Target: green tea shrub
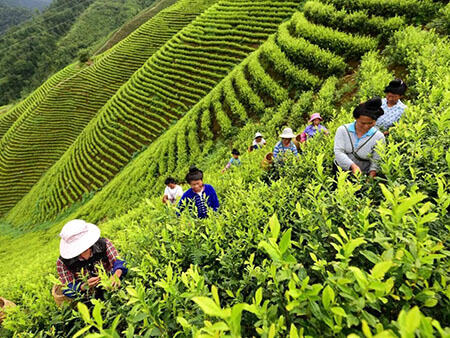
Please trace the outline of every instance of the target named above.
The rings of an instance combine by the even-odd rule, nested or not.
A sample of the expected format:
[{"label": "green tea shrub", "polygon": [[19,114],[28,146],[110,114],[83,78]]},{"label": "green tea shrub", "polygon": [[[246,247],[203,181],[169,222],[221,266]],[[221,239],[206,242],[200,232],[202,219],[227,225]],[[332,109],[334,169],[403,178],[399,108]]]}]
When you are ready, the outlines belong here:
[{"label": "green tea shrub", "polygon": [[[389,37],[390,34],[399,29],[404,25],[404,18],[400,16],[396,16],[388,18],[381,16],[371,16],[364,11],[356,11],[348,12],[344,9],[338,10],[332,5],[319,2],[320,1],[309,1],[304,4],[303,10],[306,18],[310,21],[315,23],[329,26],[337,29],[346,30],[354,32],[385,37]],[[398,15],[402,15],[402,13],[397,13]]]},{"label": "green tea shrub", "polygon": [[348,59],[357,59],[367,52],[376,48],[378,44],[377,40],[371,37],[355,35],[338,31],[331,28],[320,25],[313,24],[306,19],[302,13],[296,13],[293,17],[294,20],[290,27],[296,36],[302,37],[320,46]]},{"label": "green tea shrub", "polygon": [[438,1],[428,0],[421,1],[417,0],[398,0],[394,1],[386,0],[349,0],[351,1],[343,0],[324,0],[323,2],[331,4],[339,8],[344,8],[352,10],[366,10],[371,14],[386,17],[391,17],[397,15],[404,15],[406,19],[410,22],[426,23],[433,17],[442,5]]}]

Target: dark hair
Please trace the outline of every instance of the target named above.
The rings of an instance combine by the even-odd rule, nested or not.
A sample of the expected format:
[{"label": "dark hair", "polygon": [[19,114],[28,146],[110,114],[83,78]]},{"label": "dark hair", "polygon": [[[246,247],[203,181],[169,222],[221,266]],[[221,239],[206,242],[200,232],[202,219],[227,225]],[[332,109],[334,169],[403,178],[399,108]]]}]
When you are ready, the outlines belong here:
[{"label": "dark hair", "polygon": [[407,88],[406,84],[400,79],[396,79],[391,81],[387,87],[386,86],[384,92],[386,93],[390,93],[400,95],[404,95],[405,91],[406,93]]},{"label": "dark hair", "polygon": [[185,178],[188,183],[192,182],[190,181],[202,180],[203,178],[203,172],[196,167],[195,165],[194,165],[189,168],[189,171]]},{"label": "dark hair", "polygon": [[354,118],[356,119],[363,115],[371,118],[376,121],[379,117],[383,115],[384,113],[383,109],[381,108],[382,102],[380,98],[379,97],[375,97],[365,102],[360,104],[354,109],[353,114]]},{"label": "dark hair", "polygon": [[240,152],[236,149],[232,149],[232,153],[231,151],[232,155],[236,155],[239,156],[240,154]]},{"label": "dark hair", "polygon": [[176,180],[172,177],[168,177],[167,179],[166,177],[165,184],[165,185],[172,184],[176,184]]}]

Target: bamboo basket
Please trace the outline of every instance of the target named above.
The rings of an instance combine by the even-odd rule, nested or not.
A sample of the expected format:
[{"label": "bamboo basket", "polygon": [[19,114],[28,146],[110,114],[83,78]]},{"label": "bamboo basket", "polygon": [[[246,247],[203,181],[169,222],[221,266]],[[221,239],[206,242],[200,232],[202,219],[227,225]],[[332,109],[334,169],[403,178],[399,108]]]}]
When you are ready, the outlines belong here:
[{"label": "bamboo basket", "polygon": [[273,153],[271,152],[266,154],[262,162],[262,167],[266,170],[268,170],[270,166],[273,162]]},{"label": "bamboo basket", "polygon": [[7,308],[8,307],[15,307],[16,305],[16,304],[4,298],[0,297],[0,324],[2,323],[6,316],[6,315],[3,310]]},{"label": "bamboo basket", "polygon": [[293,142],[296,147],[298,151],[300,151],[301,139],[301,133],[297,135],[296,136],[293,140]]},{"label": "bamboo basket", "polygon": [[71,298],[70,298],[66,296],[62,293],[62,285],[54,285],[52,289],[52,295],[57,305],[57,306],[61,306],[64,302],[70,302],[72,301]]}]

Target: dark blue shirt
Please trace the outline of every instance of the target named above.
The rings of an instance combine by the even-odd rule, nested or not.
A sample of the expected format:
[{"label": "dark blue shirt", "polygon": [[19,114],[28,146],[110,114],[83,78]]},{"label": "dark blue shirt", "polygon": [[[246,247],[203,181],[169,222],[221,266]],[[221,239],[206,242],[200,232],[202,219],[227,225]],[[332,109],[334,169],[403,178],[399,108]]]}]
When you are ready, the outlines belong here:
[{"label": "dark blue shirt", "polygon": [[182,212],[185,208],[187,204],[191,211],[194,204],[197,210],[197,214],[198,218],[208,218],[208,207],[212,208],[216,212],[218,209],[220,204],[216,192],[212,186],[208,184],[204,184],[202,193],[200,194],[195,193],[191,188],[186,191],[181,198],[178,204],[179,211]]}]

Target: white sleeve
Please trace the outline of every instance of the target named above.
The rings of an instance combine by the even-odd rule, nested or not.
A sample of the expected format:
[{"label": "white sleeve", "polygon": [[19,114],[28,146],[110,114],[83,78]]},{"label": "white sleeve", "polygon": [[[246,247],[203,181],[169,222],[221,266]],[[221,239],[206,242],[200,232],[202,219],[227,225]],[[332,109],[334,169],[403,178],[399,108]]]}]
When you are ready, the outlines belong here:
[{"label": "white sleeve", "polygon": [[170,191],[169,187],[166,186],[165,191],[164,189],[164,194],[165,196],[169,196],[170,195]]},{"label": "white sleeve", "polygon": [[182,197],[183,193],[183,191],[182,187],[178,185],[177,188],[175,196],[176,198],[181,197]]},{"label": "white sleeve", "polygon": [[344,170],[349,170],[351,166],[354,162],[348,156],[345,149],[345,145],[350,141],[344,126],[340,126],[336,132],[334,144],[334,148],[335,158],[338,165]]}]

